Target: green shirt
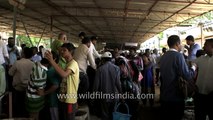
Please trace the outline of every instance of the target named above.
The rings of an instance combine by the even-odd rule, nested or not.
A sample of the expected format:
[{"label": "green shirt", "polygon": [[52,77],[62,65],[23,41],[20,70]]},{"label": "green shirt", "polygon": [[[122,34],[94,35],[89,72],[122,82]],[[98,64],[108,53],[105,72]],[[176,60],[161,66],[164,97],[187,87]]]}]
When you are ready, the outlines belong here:
[{"label": "green shirt", "polygon": [[60,57],[58,65],[64,70],[65,70],[67,64],[66,60],[62,57]]},{"label": "green shirt", "polygon": [[1,95],[5,92],[6,88],[6,83],[5,76],[5,72],[4,68],[0,63],[0,101],[2,96]]},{"label": "green shirt", "polygon": [[[60,83],[61,79],[60,81],[61,78],[58,74],[53,67],[50,67],[48,71],[47,72],[47,89],[48,89],[53,85],[57,85],[59,88]],[[58,100],[57,96],[58,92],[59,89],[56,90],[56,91],[47,95],[47,100],[49,104],[50,107],[58,107]]]},{"label": "green shirt", "polygon": [[51,50],[58,54],[59,54],[58,48],[59,49],[63,44],[63,42],[59,40],[54,40],[51,46]]}]

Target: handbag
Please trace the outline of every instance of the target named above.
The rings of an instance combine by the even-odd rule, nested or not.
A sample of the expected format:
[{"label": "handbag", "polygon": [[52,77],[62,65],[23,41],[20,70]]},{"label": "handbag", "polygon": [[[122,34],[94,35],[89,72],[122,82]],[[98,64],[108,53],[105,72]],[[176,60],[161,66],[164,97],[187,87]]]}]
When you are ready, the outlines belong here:
[{"label": "handbag", "polygon": [[193,97],[195,93],[197,90],[197,86],[196,86],[194,81],[192,80],[186,80],[181,76],[180,75],[178,80],[179,86],[179,88],[181,92],[181,94],[185,99]]},{"label": "handbag", "polygon": [[131,116],[129,113],[129,108],[127,104],[125,103],[123,103],[126,107],[127,109],[127,113],[126,114],[124,113],[119,112],[118,109],[121,104],[121,103],[118,103],[117,105],[117,102],[114,108],[113,116],[113,120],[130,120]]},{"label": "handbag", "polygon": [[121,78],[121,84],[123,92],[127,92],[132,93],[133,91],[133,83],[131,77],[127,77],[125,78]]}]

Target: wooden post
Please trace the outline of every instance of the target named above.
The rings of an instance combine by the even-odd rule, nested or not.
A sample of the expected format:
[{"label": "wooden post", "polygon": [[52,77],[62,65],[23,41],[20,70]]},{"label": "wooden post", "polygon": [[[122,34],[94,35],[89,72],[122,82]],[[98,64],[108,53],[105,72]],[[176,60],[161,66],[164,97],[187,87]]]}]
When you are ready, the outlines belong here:
[{"label": "wooden post", "polygon": [[12,107],[13,109],[12,104],[12,92],[9,92],[9,118],[12,118],[13,114],[12,111],[13,111]]}]

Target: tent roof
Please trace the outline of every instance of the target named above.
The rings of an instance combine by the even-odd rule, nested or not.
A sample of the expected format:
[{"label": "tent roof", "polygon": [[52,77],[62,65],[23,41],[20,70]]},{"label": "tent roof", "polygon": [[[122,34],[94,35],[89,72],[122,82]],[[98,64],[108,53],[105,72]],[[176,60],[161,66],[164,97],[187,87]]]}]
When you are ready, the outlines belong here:
[{"label": "tent roof", "polygon": [[[24,27],[24,24],[27,30],[30,35],[40,37],[44,30],[44,37],[48,37],[52,36],[56,37],[61,31],[66,32],[71,40],[77,40],[78,35],[82,30],[88,35],[97,35],[101,41],[106,42],[113,42],[117,43],[130,42],[142,42],[163,31],[193,17],[198,16],[213,9],[213,0],[27,0],[23,10],[18,9],[17,20],[17,34],[26,34]],[[0,31],[12,32],[13,18],[13,6],[9,4],[8,0],[0,0]],[[13,0],[16,1],[21,1],[19,0]]]}]

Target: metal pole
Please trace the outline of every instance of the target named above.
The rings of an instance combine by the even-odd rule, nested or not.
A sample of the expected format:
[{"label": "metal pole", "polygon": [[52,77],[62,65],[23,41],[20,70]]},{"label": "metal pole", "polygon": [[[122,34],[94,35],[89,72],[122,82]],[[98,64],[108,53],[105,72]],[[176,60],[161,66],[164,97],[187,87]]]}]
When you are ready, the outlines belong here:
[{"label": "metal pole", "polygon": [[17,6],[14,6],[13,13],[13,18],[14,16],[13,21],[13,37],[16,42],[16,25],[17,11]]},{"label": "metal pole", "polygon": [[9,118],[12,118],[13,116],[13,112],[12,99],[12,92],[9,92]]},{"label": "metal pole", "polygon": [[51,15],[50,20],[51,20],[50,23],[51,21],[50,28],[51,33],[50,44],[50,48],[52,48],[53,36],[53,17]]},{"label": "metal pole", "polygon": [[46,24],[43,29],[43,31],[40,38],[38,43],[37,46],[38,48],[39,46],[39,45],[43,36],[44,32],[46,28],[47,24]]},{"label": "metal pole", "polygon": [[33,46],[33,44],[30,37],[26,27],[21,16],[20,15],[21,21],[22,23],[26,33],[28,38],[29,39],[32,46]]},{"label": "metal pole", "polygon": [[160,43],[161,39],[158,38],[158,50],[159,52],[161,45],[160,47]]},{"label": "metal pole", "polygon": [[203,33],[203,26],[205,25],[201,24],[200,26],[201,32],[201,48],[203,45],[204,36]]}]

